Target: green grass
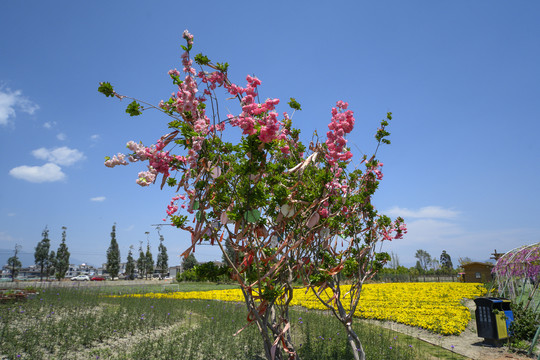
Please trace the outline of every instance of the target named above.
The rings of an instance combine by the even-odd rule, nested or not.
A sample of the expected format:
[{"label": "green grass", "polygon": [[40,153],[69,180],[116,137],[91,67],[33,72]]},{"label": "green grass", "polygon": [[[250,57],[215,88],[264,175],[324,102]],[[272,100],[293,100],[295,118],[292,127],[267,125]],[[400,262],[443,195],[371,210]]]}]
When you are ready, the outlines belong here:
[{"label": "green grass", "polygon": [[124,281],[118,284],[103,284],[103,286],[88,287],[84,291],[92,291],[104,294],[125,294],[148,293],[160,293],[169,290],[179,291],[183,292],[198,291],[220,290],[227,289],[234,289],[238,288],[238,284],[219,284],[207,282],[194,282],[172,283],[174,284],[156,282],[155,284],[135,285],[131,285],[128,281]]},{"label": "green grass", "polygon": [[[133,293],[135,288],[102,287],[83,289],[49,289],[39,294],[35,299],[17,303],[0,304],[0,358],[13,359],[228,359],[263,359],[262,343],[255,325],[249,326],[237,336],[231,336],[246,324],[246,312],[244,304],[207,301],[120,297],[110,297],[111,289],[115,293]],[[353,358],[341,325],[326,313],[302,309],[291,309],[292,335],[302,359],[324,360]],[[364,345],[368,359],[404,360],[433,358],[448,359],[464,359],[455,354],[405,335],[375,326],[357,322],[355,328]],[[216,289],[216,285],[205,284],[179,284],[182,291]],[[163,286],[142,287],[144,292],[156,292]],[[220,285],[223,289],[231,285]]]}]

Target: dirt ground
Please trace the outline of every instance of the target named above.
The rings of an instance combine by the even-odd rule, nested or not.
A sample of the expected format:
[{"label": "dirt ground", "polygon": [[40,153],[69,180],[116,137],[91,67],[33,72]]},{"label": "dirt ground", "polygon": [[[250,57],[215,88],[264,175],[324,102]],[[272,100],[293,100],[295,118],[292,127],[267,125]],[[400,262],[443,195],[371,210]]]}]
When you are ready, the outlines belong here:
[{"label": "dirt ground", "polygon": [[[491,346],[483,342],[483,338],[478,337],[474,315],[473,316],[467,328],[460,336],[441,336],[420,328],[416,328],[401,324],[392,322],[385,322],[365,320],[369,322],[373,322],[380,326],[408,335],[455,352],[459,354],[475,360],[510,360],[508,359],[530,360],[531,358],[527,356],[509,352],[507,346],[497,347]],[[472,310],[474,314],[475,304],[472,300],[467,300],[464,304]]]}]

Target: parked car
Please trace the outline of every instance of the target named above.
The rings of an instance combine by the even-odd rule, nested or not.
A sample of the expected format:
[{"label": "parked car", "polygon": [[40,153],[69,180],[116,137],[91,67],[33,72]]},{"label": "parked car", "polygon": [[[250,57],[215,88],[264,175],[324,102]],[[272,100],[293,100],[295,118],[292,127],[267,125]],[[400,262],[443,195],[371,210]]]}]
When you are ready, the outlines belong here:
[{"label": "parked car", "polygon": [[72,281],[90,281],[90,277],[87,275],[77,275],[79,276],[72,277],[71,280]]},{"label": "parked car", "polygon": [[99,276],[95,276],[90,279],[92,281],[103,281],[106,279],[103,277]]}]

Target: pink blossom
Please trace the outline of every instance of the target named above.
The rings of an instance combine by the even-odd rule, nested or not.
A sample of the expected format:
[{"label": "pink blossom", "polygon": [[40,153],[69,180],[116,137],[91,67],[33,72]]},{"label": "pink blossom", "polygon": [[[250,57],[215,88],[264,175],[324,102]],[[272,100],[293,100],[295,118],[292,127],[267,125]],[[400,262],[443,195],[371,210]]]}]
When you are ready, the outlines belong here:
[{"label": "pink blossom", "polygon": [[327,209],[325,208],[321,208],[320,210],[319,208],[319,213],[322,218],[327,218],[329,215],[329,213]]}]

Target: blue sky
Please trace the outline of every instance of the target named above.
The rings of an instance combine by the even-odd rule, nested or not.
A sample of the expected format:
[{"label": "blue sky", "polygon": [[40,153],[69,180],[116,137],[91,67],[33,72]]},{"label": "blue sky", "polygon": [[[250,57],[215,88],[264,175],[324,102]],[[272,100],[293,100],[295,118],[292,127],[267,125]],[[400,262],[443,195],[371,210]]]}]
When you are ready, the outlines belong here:
[{"label": "blue sky", "polygon": [[[486,261],[495,248],[500,252],[540,241],[539,166],[540,43],[539,2],[527,1],[393,1],[204,2],[162,1],[158,3],[137,1],[91,2],[55,1],[1,2],[0,11],[0,149],[3,155],[0,165],[0,249],[13,249],[16,243],[22,245],[22,251],[32,253],[46,225],[55,251],[61,239],[61,226],[67,226],[67,243],[73,257],[98,265],[104,261],[112,224],[117,222],[117,238],[124,259],[130,246],[150,239],[153,251],[157,252],[158,234],[151,225],[160,223],[172,194],[157,187],[142,188],[134,184],[140,165],[109,169],[103,165],[104,157],[124,150],[129,139],[149,144],[166,132],[167,119],[155,112],[131,119],[124,111],[125,105],[96,92],[99,81],[110,81],[119,92],[157,104],[174,90],[166,71],[180,67],[181,35],[185,28],[195,35],[194,53],[202,52],[215,61],[230,63],[229,77],[241,85],[249,73],[262,79],[262,98],[297,99],[303,107],[293,118],[307,139],[313,131],[326,132],[331,108],[337,100],[348,101],[356,117],[356,128],[348,139],[357,157],[374,149],[373,132],[388,110],[395,115],[390,128],[392,144],[378,152],[384,165],[384,178],[374,201],[378,209],[393,216],[403,215],[410,230],[405,238],[385,245],[384,249],[398,254],[401,264],[413,266],[416,249],[424,249],[436,258],[446,249],[456,264],[459,256]],[[189,236],[169,227],[162,229],[172,266],[181,262],[177,255],[188,246]],[[220,259],[219,250],[205,245],[194,254],[201,261]],[[278,111],[287,111],[284,100]]]}]

